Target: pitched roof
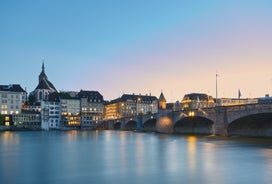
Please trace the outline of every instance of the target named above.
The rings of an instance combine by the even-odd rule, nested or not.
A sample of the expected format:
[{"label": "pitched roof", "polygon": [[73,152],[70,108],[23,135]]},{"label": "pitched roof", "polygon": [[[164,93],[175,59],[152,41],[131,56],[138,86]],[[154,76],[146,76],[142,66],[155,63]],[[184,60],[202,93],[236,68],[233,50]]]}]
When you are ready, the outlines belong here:
[{"label": "pitched roof", "polygon": [[0,85],[0,91],[5,91],[20,92],[27,92],[18,84],[11,84],[9,85]]},{"label": "pitched roof", "polygon": [[143,102],[152,102],[158,100],[157,97],[153,96],[143,95],[137,95],[131,94],[133,95],[129,94],[124,94],[119,98],[115,99],[109,102],[109,104],[120,102],[124,102],[128,100],[132,100],[134,101],[141,100]]},{"label": "pitched roof", "polygon": [[46,78],[42,78],[35,90],[40,89],[47,89],[53,91],[57,91],[53,84],[47,79]]},{"label": "pitched roof", "polygon": [[151,101],[158,100],[157,97],[153,96],[143,95],[137,95],[131,94],[133,95],[127,94],[123,94],[121,98],[122,101],[125,101],[129,99],[132,100],[136,100],[141,99],[141,101]]},{"label": "pitched roof", "polygon": [[166,102],[166,100],[163,93],[161,92],[159,99],[160,102]]},{"label": "pitched roof", "polygon": [[55,93],[50,93],[48,96],[48,101],[53,102],[60,102],[60,100],[58,92],[53,92]]},{"label": "pitched roof", "polygon": [[208,94],[200,93],[192,93],[190,94],[186,94],[183,99],[186,100],[187,99],[194,100],[198,100],[198,99],[202,101],[207,101],[211,98],[213,98],[207,95]]},{"label": "pitched roof", "polygon": [[77,95],[77,97],[82,98],[88,98],[89,101],[93,101],[94,100],[102,102],[104,101],[103,96],[97,91],[91,91],[81,90]]}]

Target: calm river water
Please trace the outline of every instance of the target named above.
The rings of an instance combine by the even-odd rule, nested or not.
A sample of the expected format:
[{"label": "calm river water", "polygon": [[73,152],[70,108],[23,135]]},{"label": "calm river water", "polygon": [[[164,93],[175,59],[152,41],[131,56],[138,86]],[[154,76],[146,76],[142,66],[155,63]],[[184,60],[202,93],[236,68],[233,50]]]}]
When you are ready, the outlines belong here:
[{"label": "calm river water", "polygon": [[164,183],[170,184],[179,183],[186,183],[190,184],[197,183],[232,184],[252,183],[255,184],[263,183],[272,184],[272,139],[228,138],[221,138],[215,137],[171,135],[151,133],[143,133],[120,131],[51,131],[33,132],[4,132],[0,133],[0,184],[7,184],[19,183],[28,184],[59,184],[104,183],[134,184],[147,183],[157,184]]}]

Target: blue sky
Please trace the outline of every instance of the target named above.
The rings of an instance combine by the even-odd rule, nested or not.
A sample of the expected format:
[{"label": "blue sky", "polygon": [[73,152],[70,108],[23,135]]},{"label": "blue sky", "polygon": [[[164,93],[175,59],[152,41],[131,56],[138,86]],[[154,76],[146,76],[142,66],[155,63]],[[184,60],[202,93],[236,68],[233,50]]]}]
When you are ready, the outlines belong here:
[{"label": "blue sky", "polygon": [[162,1],[144,0],[131,1],[123,0],[81,0],[77,1],[67,0],[4,1],[0,0],[0,61],[1,65],[0,84],[19,83],[29,91],[34,90],[38,82],[38,76],[41,70],[42,61],[45,61],[46,72],[49,79],[55,85],[58,90],[99,90],[105,99],[114,99],[125,93],[135,93],[159,95],[162,89],[168,101],[181,100],[186,93],[201,92],[215,96],[215,73],[219,73],[218,84],[219,97],[237,97],[237,92],[240,88],[243,98],[263,96],[268,93],[272,94],[272,1],[264,0],[193,1],[177,0]]}]

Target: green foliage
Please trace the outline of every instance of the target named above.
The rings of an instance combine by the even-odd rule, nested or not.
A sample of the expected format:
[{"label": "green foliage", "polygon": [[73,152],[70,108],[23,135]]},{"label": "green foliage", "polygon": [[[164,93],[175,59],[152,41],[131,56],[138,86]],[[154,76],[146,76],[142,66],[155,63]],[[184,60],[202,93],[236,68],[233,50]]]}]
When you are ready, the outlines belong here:
[{"label": "green foliage", "polygon": [[60,92],[59,94],[60,98],[64,99],[68,99],[72,97],[67,93],[63,92]]},{"label": "green foliage", "polygon": [[0,125],[4,125],[4,119],[5,119],[4,115],[0,115]]}]

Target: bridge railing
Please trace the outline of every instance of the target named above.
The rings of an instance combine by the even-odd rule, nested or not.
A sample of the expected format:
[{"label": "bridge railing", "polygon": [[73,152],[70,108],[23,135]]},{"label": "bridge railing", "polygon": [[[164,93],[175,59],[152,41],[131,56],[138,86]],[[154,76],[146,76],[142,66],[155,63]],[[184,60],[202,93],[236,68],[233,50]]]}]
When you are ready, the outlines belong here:
[{"label": "bridge railing", "polygon": [[[246,111],[259,110],[257,111],[264,110],[271,110],[272,112],[272,104],[248,104],[244,105],[240,105],[230,106],[226,106],[225,105],[224,110],[231,111]],[[220,108],[222,107],[218,107],[216,108]]]},{"label": "bridge railing", "polygon": [[272,104],[247,104],[245,105],[241,105],[223,106],[211,107],[207,108],[195,109],[187,109],[176,111],[172,111],[175,112],[179,112],[188,113],[192,111],[203,111],[207,113],[214,113],[215,111],[217,112],[234,111],[251,111],[258,110],[256,111],[265,110],[271,110],[272,113]]}]

